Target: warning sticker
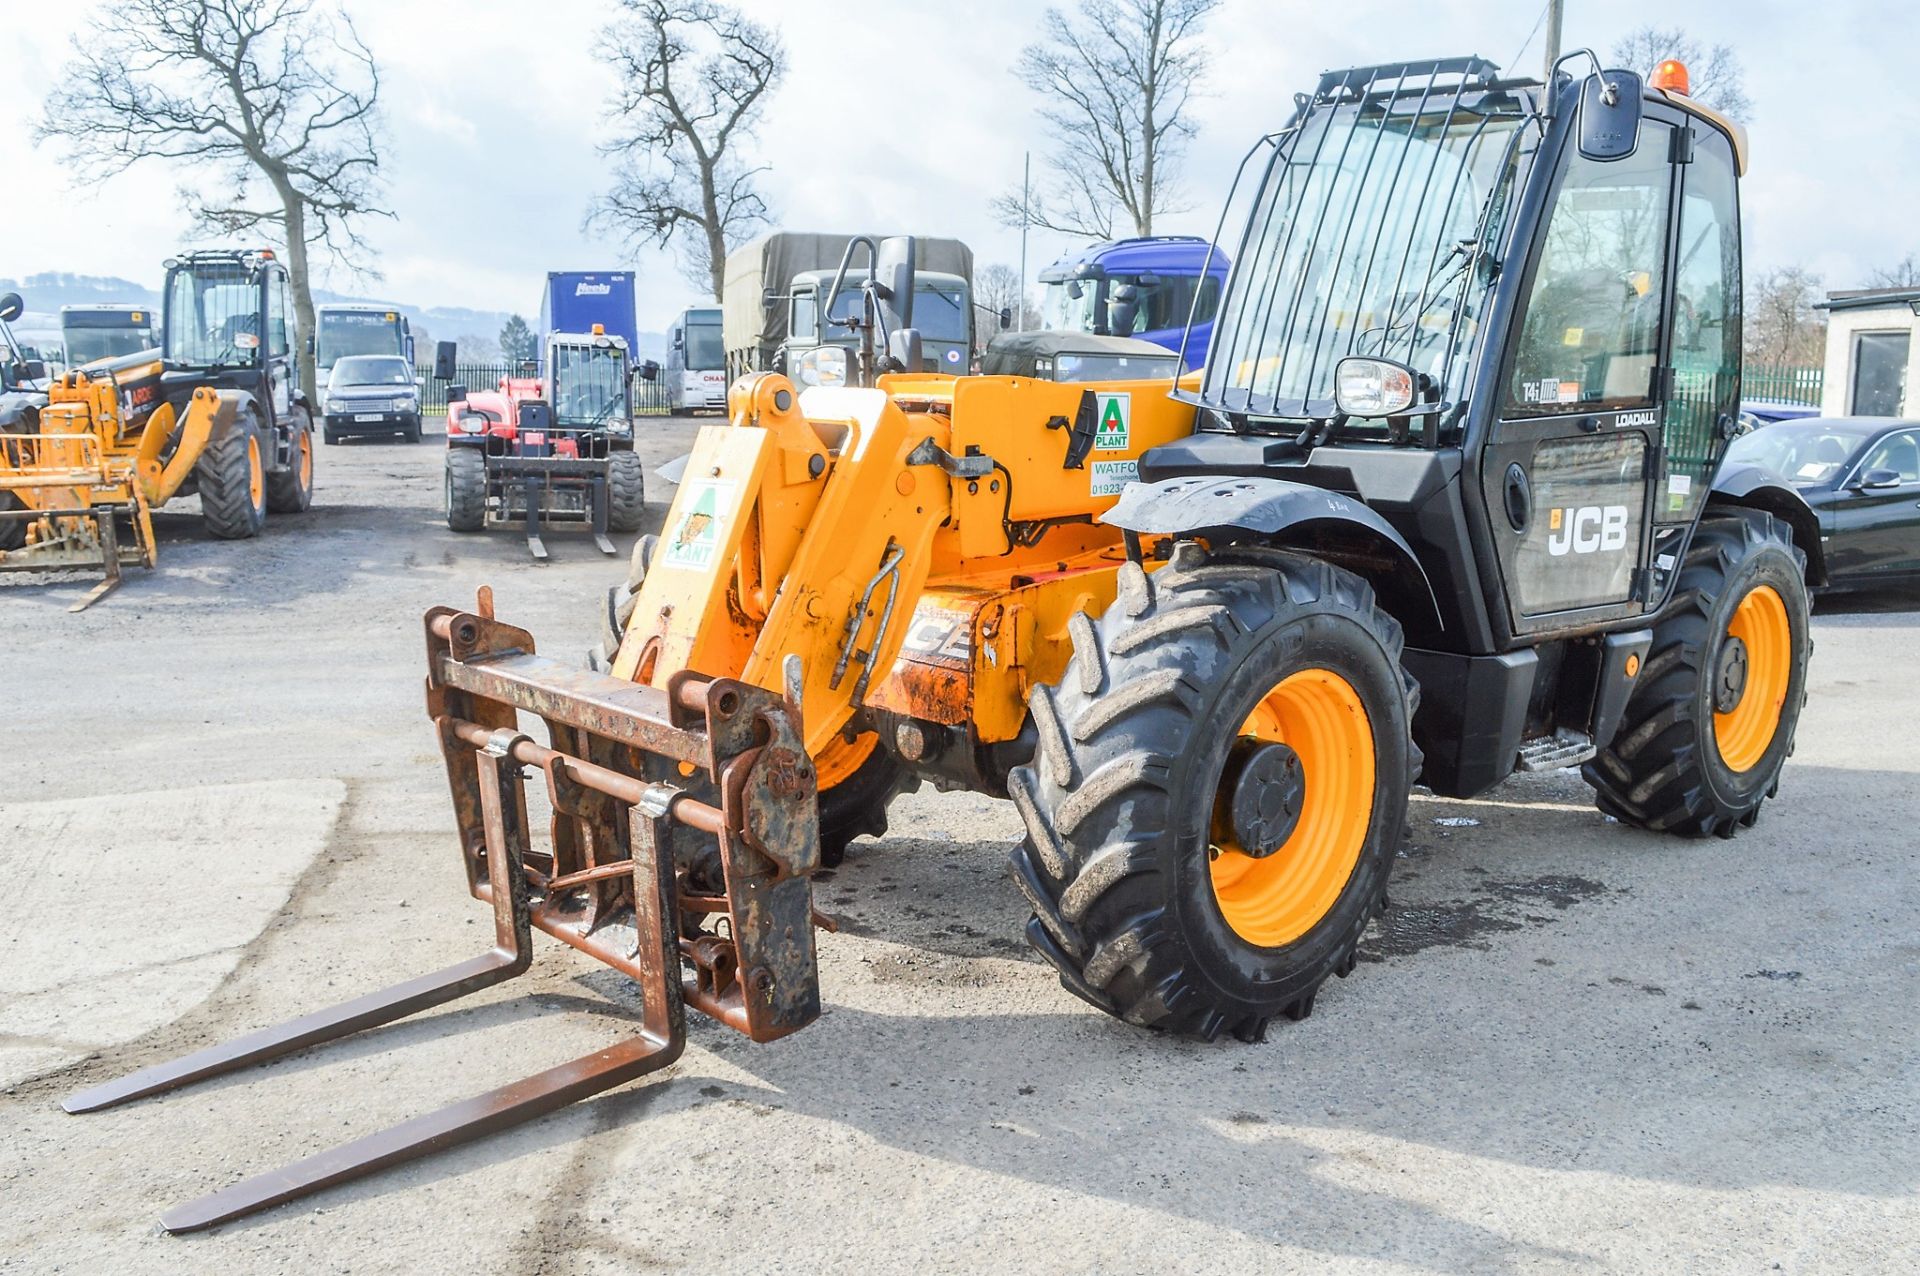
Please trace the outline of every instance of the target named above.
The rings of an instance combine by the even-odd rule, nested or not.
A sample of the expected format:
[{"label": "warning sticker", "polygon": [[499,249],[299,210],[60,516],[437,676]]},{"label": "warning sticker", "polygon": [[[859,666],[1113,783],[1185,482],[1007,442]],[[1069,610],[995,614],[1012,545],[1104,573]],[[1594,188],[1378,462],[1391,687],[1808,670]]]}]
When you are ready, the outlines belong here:
[{"label": "warning sticker", "polygon": [[1098,422],[1094,445],[1095,450],[1128,450],[1130,438],[1130,393],[1102,393],[1098,398]]},{"label": "warning sticker", "polygon": [[1133,460],[1114,461],[1091,461],[1090,496],[1118,496],[1127,484],[1137,480],[1137,462]]},{"label": "warning sticker", "polygon": [[662,562],[667,566],[697,569],[703,569],[712,564],[720,542],[724,512],[731,508],[734,485],[729,481],[695,480],[681,496],[683,512],[665,540]]}]

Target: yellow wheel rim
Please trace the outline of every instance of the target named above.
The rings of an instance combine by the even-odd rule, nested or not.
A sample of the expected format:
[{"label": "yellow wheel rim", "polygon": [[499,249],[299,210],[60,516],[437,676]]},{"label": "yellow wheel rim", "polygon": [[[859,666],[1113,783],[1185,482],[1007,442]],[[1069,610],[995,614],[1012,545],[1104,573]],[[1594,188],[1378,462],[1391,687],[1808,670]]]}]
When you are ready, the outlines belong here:
[{"label": "yellow wheel rim", "polygon": [[[1724,765],[1737,774],[1751,770],[1765,755],[1777,733],[1791,678],[1793,642],[1786,604],[1774,587],[1762,585],[1749,592],[1740,602],[1728,626],[1726,638],[1710,670],[1715,698],[1714,739]],[[1728,686],[1730,664],[1738,666],[1737,686]]]},{"label": "yellow wheel rim", "polygon": [[257,438],[250,438],[248,442],[249,490],[251,504],[257,509],[264,503],[264,472]]},{"label": "yellow wheel rim", "polygon": [[818,787],[823,792],[849,779],[872,754],[879,740],[875,732],[865,732],[850,743],[837,733],[814,760]]},{"label": "yellow wheel rim", "polygon": [[311,486],[313,470],[313,452],[310,432],[302,430],[300,434],[300,483],[303,491]]},{"label": "yellow wheel rim", "polygon": [[1214,840],[1210,848],[1211,883],[1222,915],[1237,935],[1253,945],[1276,948],[1302,937],[1329,913],[1346,888],[1361,854],[1370,827],[1375,785],[1375,760],[1370,722],[1360,696],[1343,677],[1327,669],[1309,668],[1290,675],[1265,694],[1240,729],[1240,737],[1288,745],[1298,757],[1304,778],[1304,796],[1293,832],[1276,852],[1260,859],[1246,854],[1229,840]]}]

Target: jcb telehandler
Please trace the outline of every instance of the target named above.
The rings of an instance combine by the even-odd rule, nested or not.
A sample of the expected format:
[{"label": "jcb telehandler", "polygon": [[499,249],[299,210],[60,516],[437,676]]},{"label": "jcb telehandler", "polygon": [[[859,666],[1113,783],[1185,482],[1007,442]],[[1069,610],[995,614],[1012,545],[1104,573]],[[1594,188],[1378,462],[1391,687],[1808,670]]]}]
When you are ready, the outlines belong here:
[{"label": "jcb telehandler", "polygon": [[[1012,868],[1034,911],[1026,935],[1078,997],[1133,1024],[1258,1041],[1273,1018],[1304,1019],[1382,909],[1415,778],[1442,794],[1474,795],[1515,770],[1581,766],[1603,809],[1625,823],[1687,835],[1733,835],[1776,790],[1806,692],[1809,584],[1823,573],[1814,518],[1780,479],[1719,465],[1740,396],[1740,129],[1690,100],[1672,67],[1650,87],[1581,53],[1545,87],[1470,57],[1331,72],[1242,166],[1248,201],[1207,367],[1173,384],[1078,385],[1004,377],[892,376],[873,388],[796,388],[781,375],[751,374],[730,388],[730,422],[703,429],[660,540],[639,546],[631,612],[609,674],[546,659],[490,605],[428,613],[428,706],[446,755],[468,885],[495,913],[495,949],[441,973],[74,1095],[75,1112],[169,1088],[410,1013],[525,970],[534,926],[639,981],[642,1030],[630,1041],[174,1210],[168,1228],[202,1227],[541,1112],[669,1063],[682,1049],[686,1002],[762,1041],[801,1028],[820,1012],[809,879],[908,777],[1011,796],[1028,829]],[[531,768],[552,811],[549,838],[535,848],[522,781]],[[522,733],[520,715],[546,722],[544,744]]]},{"label": "jcb telehandler", "polygon": [[119,585],[123,564],[155,565],[157,554],[149,512],[177,495],[199,494],[207,530],[218,539],[249,538],[261,532],[268,513],[304,512],[312,501],[313,457],[311,410],[296,384],[291,306],[285,269],[271,251],[200,251],[166,263],[160,348],[87,364],[52,381],[45,405],[0,438],[0,571],[102,567],[105,579],[71,609],[82,610]]}]

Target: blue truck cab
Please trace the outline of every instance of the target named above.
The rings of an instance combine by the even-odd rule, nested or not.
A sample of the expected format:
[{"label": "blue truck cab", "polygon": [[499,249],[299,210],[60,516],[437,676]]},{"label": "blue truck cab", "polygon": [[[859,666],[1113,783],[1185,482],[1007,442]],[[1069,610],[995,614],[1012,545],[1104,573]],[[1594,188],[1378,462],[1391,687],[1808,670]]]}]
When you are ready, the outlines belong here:
[{"label": "blue truck cab", "polygon": [[1229,263],[1225,254],[1194,236],[1157,236],[1106,241],[1054,262],[1038,275],[1044,289],[1041,320],[1045,329],[1140,338],[1178,352],[1185,341],[1185,368],[1195,370],[1204,364]]}]

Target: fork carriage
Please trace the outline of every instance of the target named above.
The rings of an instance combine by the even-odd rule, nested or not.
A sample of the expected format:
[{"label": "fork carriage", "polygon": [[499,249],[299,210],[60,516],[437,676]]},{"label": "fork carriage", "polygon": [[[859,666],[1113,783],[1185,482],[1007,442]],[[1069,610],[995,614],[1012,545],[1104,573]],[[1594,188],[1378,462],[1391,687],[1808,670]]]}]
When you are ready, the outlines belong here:
[{"label": "fork carriage", "polygon": [[[173,1233],[202,1229],[543,1114],[673,1063],[684,1049],[686,1004],[758,1041],[775,1040],[812,1022],[821,1012],[813,929],[811,875],[819,866],[815,774],[794,724],[795,708],[769,691],[731,680],[686,675],[663,691],[575,669],[536,655],[531,634],[493,619],[485,590],[477,613],[442,607],[427,612],[428,704],[445,755],[467,887],[494,912],[495,938],[489,951],[438,971],[69,1096],[68,1112],[92,1111],[230,1072],[422,1011],[516,977],[530,968],[535,928],[601,961],[638,983],[639,1031],[626,1041],[213,1193],[166,1213],[162,1224]],[[527,783],[542,782],[552,811],[548,850],[532,846]],[[519,729],[522,712],[545,722],[547,745]]]}]

